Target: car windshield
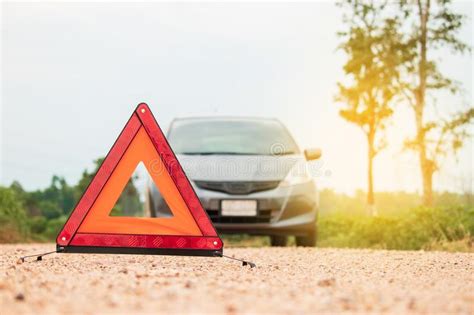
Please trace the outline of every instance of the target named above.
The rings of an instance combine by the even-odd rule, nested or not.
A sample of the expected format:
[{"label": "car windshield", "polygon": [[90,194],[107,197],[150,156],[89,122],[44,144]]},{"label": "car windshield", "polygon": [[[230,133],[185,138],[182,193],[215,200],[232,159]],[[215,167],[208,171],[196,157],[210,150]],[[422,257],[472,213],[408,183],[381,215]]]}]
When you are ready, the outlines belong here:
[{"label": "car windshield", "polygon": [[202,119],[184,119],[173,122],[168,138],[174,151],[178,154],[193,154],[197,155],[224,154],[247,155],[279,155],[300,153],[297,146],[285,127],[277,121],[273,120],[246,120],[228,119],[222,120],[212,119],[208,120]]}]

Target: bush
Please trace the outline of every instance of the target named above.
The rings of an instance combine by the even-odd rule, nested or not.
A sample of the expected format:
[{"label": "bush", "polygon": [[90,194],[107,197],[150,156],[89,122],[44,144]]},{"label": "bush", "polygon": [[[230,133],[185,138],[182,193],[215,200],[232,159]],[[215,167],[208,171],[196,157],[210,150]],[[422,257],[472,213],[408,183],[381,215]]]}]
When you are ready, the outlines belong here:
[{"label": "bush", "polygon": [[474,209],[465,209],[458,207],[444,209],[419,207],[408,211],[403,211],[395,216],[384,216],[370,217],[359,215],[353,215],[341,213],[332,213],[321,216],[319,222],[319,245],[324,246],[359,248],[376,248],[408,250],[430,249],[435,244],[445,244],[462,240],[471,240],[474,233]]},{"label": "bush", "polygon": [[29,227],[25,211],[22,204],[18,199],[15,192],[8,188],[0,187],[0,243],[11,242],[17,242],[25,239],[28,235]]},{"label": "bush", "polygon": [[45,230],[42,234],[49,239],[54,241],[57,235],[58,234],[65,223],[67,219],[67,217],[65,216],[61,216],[61,217],[49,220],[47,223],[46,229]]},{"label": "bush", "polygon": [[30,225],[31,233],[36,234],[42,234],[46,229],[48,221],[46,217],[40,216],[35,216],[30,219]]},{"label": "bush", "polygon": [[50,219],[54,219],[60,217],[63,213],[62,209],[60,208],[58,204],[52,201],[49,200],[39,201],[39,207],[43,216],[50,220]]}]

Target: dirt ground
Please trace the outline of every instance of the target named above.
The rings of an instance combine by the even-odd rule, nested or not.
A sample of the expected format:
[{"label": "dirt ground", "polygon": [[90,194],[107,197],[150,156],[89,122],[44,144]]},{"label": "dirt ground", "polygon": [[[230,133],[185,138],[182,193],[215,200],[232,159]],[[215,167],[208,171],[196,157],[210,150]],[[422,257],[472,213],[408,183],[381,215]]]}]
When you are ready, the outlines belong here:
[{"label": "dirt ground", "polygon": [[453,314],[474,314],[474,254],[458,253],[326,249],[290,248],[234,248],[225,250],[225,254],[249,259],[257,263],[257,268],[242,267],[238,262],[222,258],[155,256],[54,254],[45,257],[43,261],[17,264],[18,257],[26,254],[54,250],[54,244],[17,245],[1,245],[0,272],[0,313],[4,315],[17,314],[126,314],[134,313],[167,314],[207,313],[216,314],[301,314],[330,313]]}]

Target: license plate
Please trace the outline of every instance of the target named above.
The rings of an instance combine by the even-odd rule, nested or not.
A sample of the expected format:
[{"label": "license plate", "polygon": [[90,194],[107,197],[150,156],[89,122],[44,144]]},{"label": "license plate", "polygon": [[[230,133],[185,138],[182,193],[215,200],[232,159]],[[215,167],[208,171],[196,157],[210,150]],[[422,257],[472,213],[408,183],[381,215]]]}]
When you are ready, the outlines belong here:
[{"label": "license plate", "polygon": [[221,216],[257,216],[257,200],[223,200],[221,206]]}]

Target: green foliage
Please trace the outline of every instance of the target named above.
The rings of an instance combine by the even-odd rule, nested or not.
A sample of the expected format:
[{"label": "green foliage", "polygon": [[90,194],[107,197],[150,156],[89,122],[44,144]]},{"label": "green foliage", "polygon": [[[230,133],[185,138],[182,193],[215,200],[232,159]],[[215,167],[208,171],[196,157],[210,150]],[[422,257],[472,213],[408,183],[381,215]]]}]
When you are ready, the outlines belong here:
[{"label": "green foliage", "polygon": [[342,104],[339,114],[342,118],[360,127],[366,136],[368,149],[367,155],[368,163],[367,204],[373,209],[374,202],[373,171],[373,161],[375,157],[387,144],[383,132],[386,127],[387,122],[393,114],[393,106],[400,91],[399,78],[400,68],[404,61],[403,55],[398,52],[400,40],[400,21],[381,13],[385,11],[387,6],[387,2],[342,0],[338,5],[345,11],[343,23],[346,31],[338,33],[343,43],[338,47],[345,52],[347,59],[343,67],[346,78],[338,83],[338,91],[335,100]]},{"label": "green foliage", "polygon": [[[19,182],[13,182],[10,187],[0,187],[0,242],[13,242],[33,240],[38,241],[53,241],[66,220],[69,214],[89,184],[103,160],[98,158],[95,162],[95,169],[92,173],[85,170],[77,185],[70,186],[63,177],[53,176],[50,185],[46,189],[29,192],[25,191]],[[134,184],[135,176],[129,181],[113,210],[111,215],[142,216],[143,208],[139,198],[139,193]]]},{"label": "green foliage", "polygon": [[404,61],[398,51],[401,34],[399,33],[400,21],[392,17],[382,14],[386,8],[387,4],[383,2],[372,2],[368,3],[347,0],[340,3],[341,7],[348,9],[349,13],[345,14],[344,20],[347,31],[338,33],[344,42],[339,46],[346,54],[348,59],[344,67],[344,72],[351,80],[351,84],[339,84],[339,90],[338,99],[347,103],[347,109],[341,111],[341,115],[346,119],[361,126],[367,126],[374,123],[376,129],[384,127],[384,122],[392,113],[391,103],[399,92],[399,69]]},{"label": "green foliage", "polygon": [[133,181],[138,178],[132,176],[125,187],[119,199],[114,207],[111,212],[110,216],[125,216],[140,217],[144,215],[144,208],[139,197],[139,193]]},{"label": "green foliage", "polygon": [[28,236],[29,227],[25,211],[22,204],[19,200],[15,191],[4,187],[0,187],[0,227],[1,225],[0,234],[0,242],[16,242],[21,240]]},{"label": "green foliage", "polygon": [[53,219],[58,217],[61,216],[63,211],[57,201],[49,200],[42,200],[38,203],[43,216],[48,219]]},{"label": "green foliage", "polygon": [[[366,193],[360,190],[356,192],[354,196],[350,196],[345,194],[339,193],[329,189],[324,189],[320,191],[320,210],[322,215],[332,214],[340,212],[350,216],[359,215],[361,216],[367,213],[365,205]],[[418,193],[396,192],[377,192],[375,195],[377,212],[382,216],[399,216],[405,209],[413,209],[419,206],[422,202],[422,198]],[[434,194],[434,202],[433,206],[437,208],[453,208],[457,207],[470,208],[474,207],[474,195],[470,194],[459,194],[447,192],[443,192]]]},{"label": "green foliage", "polygon": [[[428,0],[402,0],[397,2],[362,0],[340,0],[337,5],[342,8],[344,13],[344,31],[338,33],[342,40],[340,47],[346,54],[347,60],[343,67],[346,77],[338,83],[338,92],[336,100],[344,104],[339,114],[349,122],[357,125],[367,134],[368,152],[368,204],[373,205],[372,186],[372,161],[377,152],[384,148],[386,144],[379,132],[385,128],[387,120],[395,109],[394,102],[408,105],[413,112],[415,133],[405,140],[404,148],[415,151],[419,156],[420,170],[423,188],[423,204],[431,207],[433,200],[433,175],[438,171],[447,157],[455,155],[471,135],[469,131],[474,117],[471,101],[458,101],[454,98],[443,106],[452,110],[437,110],[437,100],[440,91],[446,91],[454,95],[462,91],[461,84],[445,75],[440,66],[442,60],[435,57],[443,50],[449,49],[453,53],[465,54],[471,52],[471,47],[460,39],[459,32],[465,26],[467,19],[465,14],[456,12],[453,8],[451,0],[432,1]],[[463,108],[453,109],[452,103],[464,103]]]},{"label": "green foliage", "polygon": [[[337,206],[342,206],[346,210],[322,209],[318,224],[318,247],[351,248],[364,248],[398,250],[433,250],[474,252],[474,208],[471,201],[471,207],[463,207],[457,206],[428,208],[424,207],[406,208],[402,210],[379,211],[383,214],[379,216],[370,216],[364,215],[364,196],[353,197],[335,194],[332,191],[325,191],[323,195],[330,196],[329,192],[333,194],[331,201],[335,201]],[[269,246],[269,238],[261,237],[251,237],[243,235],[224,235],[225,245],[230,247],[241,246],[252,247]],[[414,200],[421,201],[421,197],[414,194],[400,193],[394,194],[389,198],[390,193],[384,193],[387,199],[396,199],[396,195],[404,197],[403,204],[414,202]],[[441,194],[438,198],[448,195],[452,198],[454,194]],[[352,211],[351,202],[356,210],[360,205],[359,211]],[[336,196],[340,196],[339,201]]]},{"label": "green foliage", "polygon": [[[349,80],[344,83],[338,83],[339,91],[335,99],[344,104],[344,108],[340,110],[340,114],[344,119],[361,127],[367,135],[372,137],[370,145],[376,145],[375,138],[377,131],[384,129],[386,120],[392,115],[393,111],[391,107],[394,98],[398,92],[398,84],[399,68],[403,61],[397,51],[396,46],[400,40],[398,32],[399,22],[393,18],[385,17],[379,13],[385,9],[386,4],[374,2],[367,3],[347,0],[339,3],[342,8],[348,9],[349,13],[345,15],[344,21],[347,31],[338,33],[343,41],[339,48],[347,54],[347,60],[343,68]],[[383,141],[379,145],[379,150],[384,146]]]},{"label": "green foliage", "polygon": [[[405,143],[405,149],[415,150],[419,156],[419,160],[423,186],[424,205],[432,205],[433,174],[439,170],[444,159],[448,156],[455,156],[470,135],[469,131],[471,122],[474,118],[474,111],[470,108],[473,104],[468,104],[467,108],[456,112],[451,109],[440,116],[441,112],[437,106],[438,91],[447,91],[454,95],[461,91],[461,85],[444,74],[441,70],[440,64],[442,60],[435,57],[434,51],[439,53],[439,49],[450,49],[452,53],[458,53],[463,54],[471,51],[471,47],[460,39],[459,32],[467,20],[467,16],[462,13],[456,13],[452,6],[452,1],[448,0],[437,1],[423,0],[410,1],[402,0],[398,4],[395,16],[402,26],[407,29],[401,36],[399,53],[403,56],[403,66],[401,70],[400,85],[404,100],[413,111],[416,133],[407,139]],[[452,109],[452,104],[456,102],[454,98],[443,106]],[[436,119],[428,119],[429,110],[435,115]]]},{"label": "green foliage", "polygon": [[320,246],[359,248],[373,248],[407,250],[430,249],[434,244],[454,242],[467,239],[471,242],[474,234],[474,208],[467,209],[461,207],[443,208],[428,208],[421,207],[403,211],[394,216],[387,215],[374,217],[347,214],[347,212],[339,212],[322,215],[319,221],[319,242]]},{"label": "green foliage", "polygon": [[37,216],[30,218],[30,225],[31,233],[38,235],[39,234],[43,234],[45,231],[48,223],[48,219],[46,217],[40,216]]},{"label": "green foliage", "polygon": [[[435,194],[435,208],[418,207],[423,197],[415,193],[399,192],[382,192],[376,193],[377,206],[380,216],[367,216],[365,208],[365,192],[359,191],[353,196],[337,193],[332,190],[326,189],[320,192],[320,205],[318,246],[323,247],[350,248],[365,248],[403,250],[415,250],[474,251],[474,197],[470,194],[458,194],[446,192]],[[263,237],[251,237],[239,235],[225,236],[226,246],[269,246],[269,240]]]},{"label": "green foliage", "polygon": [[[376,193],[379,216],[371,217],[366,216],[365,203],[366,193],[360,190],[353,196],[342,194],[326,189],[320,193],[319,245],[334,247],[400,249],[429,249],[463,251],[472,249],[474,230],[474,199],[472,195],[466,194],[443,193],[435,194],[435,208],[420,208],[421,197],[416,193],[396,192],[384,192]],[[70,197],[76,195],[86,182],[90,181],[90,174],[84,171],[85,175],[76,186],[69,186],[61,177],[54,177],[50,186],[43,190],[26,192],[17,181],[9,187],[0,187],[0,243],[26,241],[53,241],[67,219],[68,215],[77,199]],[[131,178],[114,208],[112,215],[138,216],[141,208],[137,189],[134,184],[135,178]],[[229,246],[269,246],[269,240],[264,237],[251,237],[239,235],[225,236]]]},{"label": "green foliage", "polygon": [[44,232],[42,233],[44,237],[45,237],[49,240],[54,240],[62,227],[65,223],[67,219],[67,217],[65,216],[61,216],[61,217],[53,219],[48,221]]},{"label": "green foliage", "polygon": [[93,172],[89,172],[88,170],[84,170],[81,178],[75,188],[74,197],[75,200],[79,200],[83,193],[87,188],[92,179],[105,158],[99,158],[94,161],[95,167],[95,168]]}]

